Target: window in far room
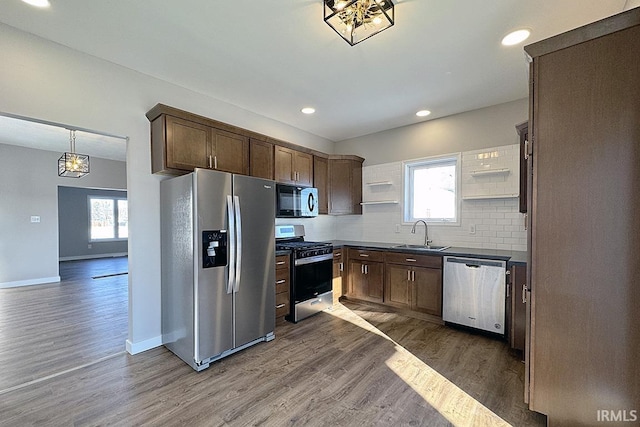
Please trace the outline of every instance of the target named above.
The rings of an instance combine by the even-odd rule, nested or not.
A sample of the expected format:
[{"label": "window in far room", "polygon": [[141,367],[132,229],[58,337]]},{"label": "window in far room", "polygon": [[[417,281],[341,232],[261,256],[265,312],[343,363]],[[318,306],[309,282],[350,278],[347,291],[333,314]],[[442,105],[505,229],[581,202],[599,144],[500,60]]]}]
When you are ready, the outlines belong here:
[{"label": "window in far room", "polygon": [[123,240],[128,238],[128,203],[126,199],[116,198],[94,197],[89,197],[90,223],[90,241]]},{"label": "window in far room", "polygon": [[404,185],[405,196],[403,209],[405,222],[414,222],[422,219],[429,223],[450,223],[457,224],[459,220],[459,172],[460,154],[449,155],[404,162],[404,172],[405,176]]}]

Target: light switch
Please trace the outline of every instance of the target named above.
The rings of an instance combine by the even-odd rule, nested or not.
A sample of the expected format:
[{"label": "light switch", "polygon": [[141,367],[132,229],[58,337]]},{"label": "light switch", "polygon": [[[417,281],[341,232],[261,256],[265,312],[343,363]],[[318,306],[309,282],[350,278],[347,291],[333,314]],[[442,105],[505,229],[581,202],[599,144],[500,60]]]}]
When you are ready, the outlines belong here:
[{"label": "light switch", "polygon": [[40,223],[40,216],[31,216],[30,218],[30,222],[33,223]]},{"label": "light switch", "polygon": [[475,234],[476,232],[476,226],[475,224],[471,224],[470,226],[469,224],[469,234]]}]

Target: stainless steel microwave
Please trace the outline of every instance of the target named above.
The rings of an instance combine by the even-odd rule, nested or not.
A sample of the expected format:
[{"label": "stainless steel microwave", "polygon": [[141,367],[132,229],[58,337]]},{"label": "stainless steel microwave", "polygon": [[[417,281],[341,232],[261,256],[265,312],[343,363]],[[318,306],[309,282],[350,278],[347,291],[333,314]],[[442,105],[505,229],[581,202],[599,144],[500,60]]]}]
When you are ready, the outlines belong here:
[{"label": "stainless steel microwave", "polygon": [[292,218],[315,217],[318,215],[318,193],[317,188],[296,186],[294,185],[276,184],[276,217],[281,218]]}]

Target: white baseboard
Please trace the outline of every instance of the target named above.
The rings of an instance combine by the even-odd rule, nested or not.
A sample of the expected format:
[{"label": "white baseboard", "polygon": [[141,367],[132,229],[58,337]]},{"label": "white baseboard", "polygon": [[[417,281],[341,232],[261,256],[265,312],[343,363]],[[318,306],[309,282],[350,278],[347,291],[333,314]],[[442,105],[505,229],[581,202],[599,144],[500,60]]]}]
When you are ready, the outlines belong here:
[{"label": "white baseboard", "polygon": [[140,342],[132,343],[128,338],[126,341],[126,348],[127,352],[133,355],[158,347],[162,345],[162,336],[158,336]]},{"label": "white baseboard", "polygon": [[39,278],[33,279],[16,281],[8,282],[4,282],[0,283],[0,289],[7,288],[11,288],[25,286],[38,285],[57,282],[60,282],[60,276],[54,276],[52,277]]},{"label": "white baseboard", "polygon": [[106,258],[110,258],[128,256],[128,252],[124,252],[120,253],[116,253],[100,254],[91,255],[73,256],[59,257],[59,261],[65,261],[84,260],[91,259]]}]

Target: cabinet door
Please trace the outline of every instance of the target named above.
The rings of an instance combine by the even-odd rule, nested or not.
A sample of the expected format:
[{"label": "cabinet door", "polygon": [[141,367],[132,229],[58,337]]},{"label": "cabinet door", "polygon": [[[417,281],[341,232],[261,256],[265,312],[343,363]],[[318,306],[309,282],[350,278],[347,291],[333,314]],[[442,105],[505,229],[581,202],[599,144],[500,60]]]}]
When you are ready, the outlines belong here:
[{"label": "cabinet door", "polygon": [[218,129],[212,129],[213,136],[212,141],[212,152],[213,158],[211,167],[217,170],[239,174],[248,175],[249,171],[248,165],[249,163],[249,142],[247,137]]},{"label": "cabinet door", "polygon": [[365,299],[368,293],[366,279],[364,271],[364,263],[350,260],[348,263],[349,283],[348,282],[347,296],[358,299]]},{"label": "cabinet door", "polygon": [[314,156],[313,177],[313,186],[318,189],[318,210],[319,214],[328,214],[328,159],[322,157]]},{"label": "cabinet door", "polygon": [[270,143],[258,140],[250,139],[250,158],[249,162],[250,166],[250,175],[256,177],[267,179],[274,179],[274,146]]},{"label": "cabinet door", "polygon": [[195,167],[207,168],[210,151],[210,128],[204,125],[170,116],[166,116],[166,168],[179,169],[187,171],[192,171]]},{"label": "cabinet door", "polygon": [[365,269],[367,284],[368,300],[375,302],[383,302],[384,277],[383,270],[383,263],[376,262],[365,263]]},{"label": "cabinet door", "polygon": [[362,209],[360,203],[362,200],[362,163],[354,160],[344,159],[329,159],[329,213],[334,215],[353,214],[362,214]]},{"label": "cabinet door", "polygon": [[313,186],[313,156],[310,154],[297,151],[294,150],[294,166],[295,178],[296,184],[304,186]]},{"label": "cabinet door", "polygon": [[274,149],[275,181],[282,183],[294,184],[294,154],[293,150],[276,145]]},{"label": "cabinet door", "polygon": [[438,269],[418,267],[413,267],[412,296],[411,301],[413,310],[438,316],[442,316],[442,270]]},{"label": "cabinet door", "polygon": [[386,279],[384,285],[384,302],[389,305],[401,308],[410,308],[410,299],[411,291],[410,287],[411,283],[411,269],[406,266],[390,264],[386,265],[385,273]]}]

